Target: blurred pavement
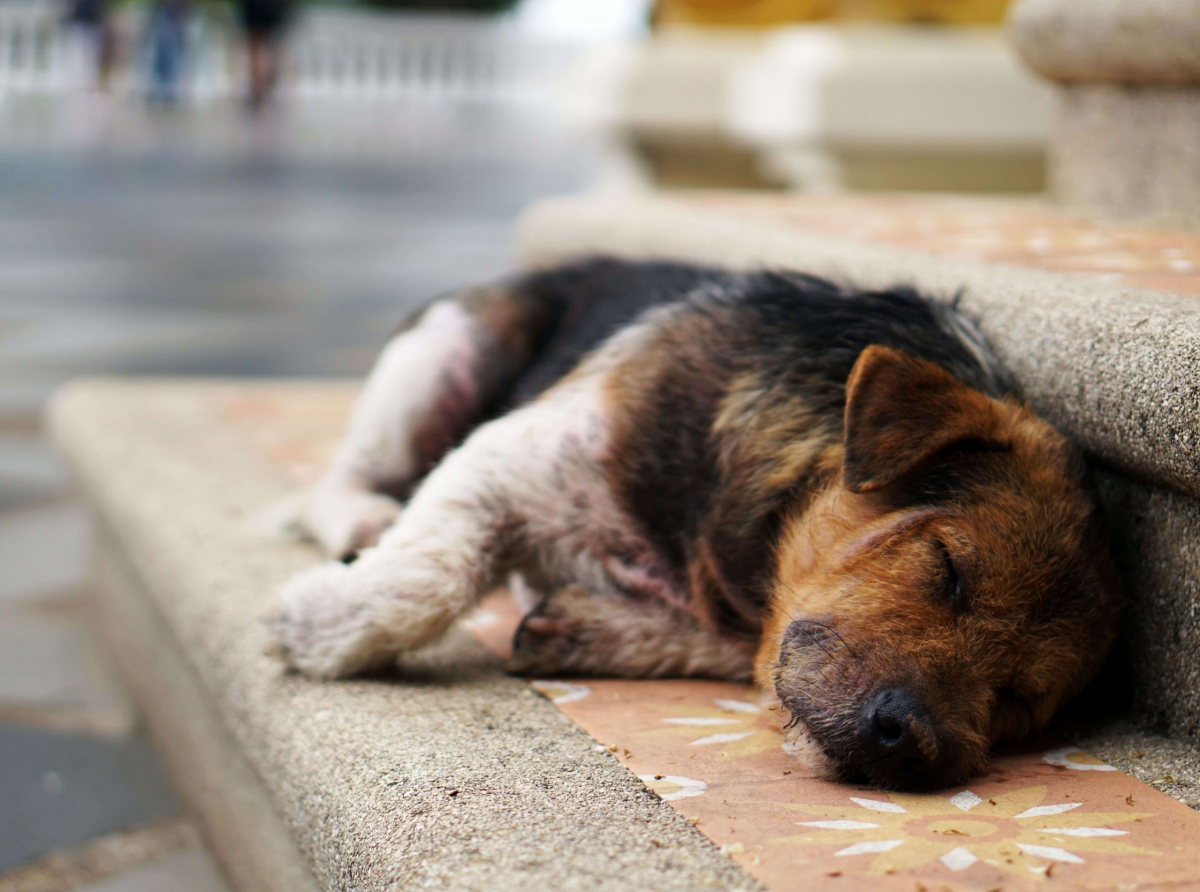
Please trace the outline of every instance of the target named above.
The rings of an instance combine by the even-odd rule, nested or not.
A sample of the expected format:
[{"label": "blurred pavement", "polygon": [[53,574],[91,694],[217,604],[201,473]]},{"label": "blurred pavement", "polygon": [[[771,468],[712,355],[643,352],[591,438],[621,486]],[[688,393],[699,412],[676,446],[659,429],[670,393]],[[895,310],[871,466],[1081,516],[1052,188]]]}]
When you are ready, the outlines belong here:
[{"label": "blurred pavement", "polygon": [[538,196],[583,188],[598,178],[601,164],[591,147],[576,143],[545,117],[465,107],[310,108],[251,123],[232,106],[162,115],[76,96],[76,108],[7,105],[0,108],[0,567],[0,890],[215,891],[226,888],[139,730],[136,713],[86,626],[87,523],[65,470],[42,438],[40,415],[45,398],[64,380],[84,374],[362,375],[389,331],[414,304],[442,291],[511,269],[511,220],[521,207]]}]

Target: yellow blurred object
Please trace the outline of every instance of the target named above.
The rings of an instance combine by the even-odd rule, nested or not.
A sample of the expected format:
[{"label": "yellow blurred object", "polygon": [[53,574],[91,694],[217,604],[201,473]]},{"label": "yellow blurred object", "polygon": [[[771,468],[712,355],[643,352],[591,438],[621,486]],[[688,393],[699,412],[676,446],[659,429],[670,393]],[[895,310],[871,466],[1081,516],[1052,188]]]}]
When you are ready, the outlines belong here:
[{"label": "yellow blurred object", "polygon": [[1010,0],[860,0],[854,4],[844,3],[843,7],[855,6],[855,11],[861,10],[860,17],[899,21],[932,22],[944,24],[997,24],[1003,22]]},{"label": "yellow blurred object", "polygon": [[820,20],[832,17],[841,4],[838,0],[658,0],[655,18],[656,25],[669,25],[680,24],[721,27],[767,27],[788,23]]},{"label": "yellow blurred object", "polygon": [[656,25],[687,25],[758,28],[801,22],[832,20],[873,20],[951,24],[997,24],[1002,22],[1011,0],[658,0],[655,17]]}]

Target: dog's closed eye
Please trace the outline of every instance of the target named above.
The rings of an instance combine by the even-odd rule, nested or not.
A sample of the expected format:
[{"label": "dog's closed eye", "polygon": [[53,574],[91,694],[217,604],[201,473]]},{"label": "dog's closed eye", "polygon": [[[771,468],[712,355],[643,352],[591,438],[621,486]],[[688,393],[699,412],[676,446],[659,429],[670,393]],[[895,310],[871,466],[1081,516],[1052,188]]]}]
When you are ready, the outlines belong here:
[{"label": "dog's closed eye", "polygon": [[953,558],[945,544],[939,540],[937,546],[943,562],[945,571],[943,589],[946,602],[954,613],[958,614],[966,612],[970,605],[962,580],[955,566]]}]

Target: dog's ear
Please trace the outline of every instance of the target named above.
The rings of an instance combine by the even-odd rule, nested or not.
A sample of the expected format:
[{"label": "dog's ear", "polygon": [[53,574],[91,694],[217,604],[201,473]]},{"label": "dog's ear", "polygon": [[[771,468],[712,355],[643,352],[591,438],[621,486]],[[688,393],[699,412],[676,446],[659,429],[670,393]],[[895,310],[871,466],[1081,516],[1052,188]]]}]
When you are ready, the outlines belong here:
[{"label": "dog's ear", "polygon": [[1007,413],[1003,404],[959,382],[940,366],[880,345],[870,346],[861,354],[848,379],[844,429],[844,481],[853,492],[874,491],[905,476],[922,463],[950,447],[968,443],[987,449],[1004,449],[1009,445],[1004,430]]}]

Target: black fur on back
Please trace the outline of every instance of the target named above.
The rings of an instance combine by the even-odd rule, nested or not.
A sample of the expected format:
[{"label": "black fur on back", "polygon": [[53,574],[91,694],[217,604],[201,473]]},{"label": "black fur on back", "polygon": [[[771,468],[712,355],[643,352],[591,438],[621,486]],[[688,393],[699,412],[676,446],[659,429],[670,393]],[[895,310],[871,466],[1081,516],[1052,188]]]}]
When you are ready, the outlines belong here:
[{"label": "black fur on back", "polygon": [[517,289],[555,308],[557,321],[538,354],[520,377],[512,399],[514,405],[531,399],[563,377],[590,351],[649,309],[683,300],[705,286],[731,291],[738,279],[735,275],[698,266],[665,262],[629,262],[599,258],[530,275],[515,284]]},{"label": "black fur on back", "polygon": [[734,309],[758,340],[760,359],[786,378],[803,377],[806,388],[826,382],[829,400],[835,404],[844,399],[844,384],[856,360],[867,345],[883,344],[939,364],[968,385],[996,397],[1015,389],[1012,379],[986,345],[973,323],[959,312],[954,301],[939,300],[903,286],[873,291],[859,290],[803,273],[779,271],[732,272],[697,265],[659,261],[631,262],[600,258],[530,275],[517,283],[517,288],[555,307],[556,321],[536,357],[517,382],[509,406],[529,400],[567,374],[584,355],[647,310],[672,303]]}]

